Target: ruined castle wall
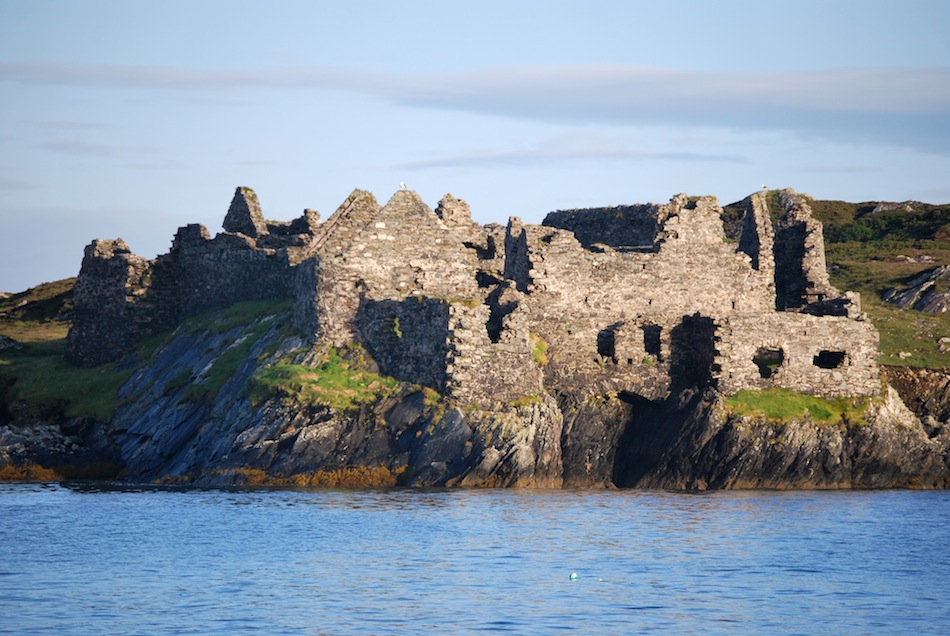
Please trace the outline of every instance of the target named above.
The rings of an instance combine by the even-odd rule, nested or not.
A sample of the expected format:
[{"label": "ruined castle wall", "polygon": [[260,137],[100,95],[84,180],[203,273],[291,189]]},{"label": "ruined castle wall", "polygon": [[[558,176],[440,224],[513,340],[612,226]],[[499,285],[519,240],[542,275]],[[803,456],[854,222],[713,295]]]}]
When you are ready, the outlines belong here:
[{"label": "ruined castle wall", "polygon": [[358,333],[356,322],[361,300],[365,295],[366,290],[357,271],[345,267],[341,259],[312,257],[296,265],[292,282],[292,295],[294,302],[294,326],[312,343],[321,342],[337,348],[355,340]]},{"label": "ruined castle wall", "polygon": [[568,210],[552,212],[545,217],[543,225],[571,231],[580,243],[589,249],[596,244],[603,244],[616,249],[632,247],[650,247],[655,242],[657,233],[663,220],[661,206],[649,204],[645,205],[620,206],[579,210]]},{"label": "ruined castle wall", "polygon": [[789,190],[780,192],[780,201],[785,211],[775,225],[775,279],[780,308],[797,309],[812,303],[821,302],[839,297],[840,293],[830,284],[826,266],[822,223],[814,217],[804,198]]},{"label": "ruined castle wall", "polygon": [[[878,333],[869,322],[830,316],[821,317],[796,313],[774,312],[767,314],[736,314],[719,321],[717,362],[720,367],[719,387],[727,396],[744,389],[762,389],[774,386],[811,394],[827,396],[866,396],[879,394],[881,389],[877,359]],[[781,352],[782,363],[773,369],[764,371],[753,362],[762,349]]]},{"label": "ruined castle wall", "polygon": [[344,263],[346,267],[360,273],[372,297],[396,297],[412,294],[430,296],[473,298],[478,295],[475,273],[477,268],[475,256],[466,249],[457,235],[438,219],[434,212],[423,203],[416,193],[409,191],[399,191],[354,239]]},{"label": "ruined castle wall", "polygon": [[170,254],[175,260],[177,269],[180,319],[214,309],[223,308],[240,301],[263,300],[281,300],[289,298],[292,275],[286,250],[258,249],[253,239],[239,234],[220,234],[209,240],[190,231],[187,237],[179,233]]},{"label": "ruined castle wall", "polygon": [[267,234],[267,227],[257,195],[252,189],[245,187],[238,187],[235,192],[223,223],[224,232],[235,233],[241,233],[249,237],[255,238]]},{"label": "ruined castle wall", "polygon": [[503,318],[498,341],[492,340],[486,327],[489,320],[489,307],[483,304],[454,302],[449,304],[449,348],[447,370],[447,394],[465,404],[511,403],[520,399],[540,396],[542,389],[542,359],[534,360],[531,352],[534,345],[530,336],[526,311],[517,307]]},{"label": "ruined castle wall", "polygon": [[307,247],[303,258],[319,254],[319,255],[336,257],[346,254],[354,240],[380,211],[380,207],[374,196],[370,193],[356,188],[327,221],[315,229],[311,245]]},{"label": "ruined castle wall", "polygon": [[510,225],[517,237],[509,236],[508,260],[514,264],[506,269],[530,295],[530,328],[550,343],[551,362],[544,372],[549,383],[566,387],[594,386],[606,377],[619,378],[651,396],[669,384],[665,375],[667,360],[646,352],[647,341],[637,347],[637,338],[646,338],[643,327],[650,327],[653,349],[670,346],[670,335],[686,316],[699,312],[706,316],[723,316],[737,311],[766,312],[774,310],[770,276],[752,268],[748,255],[735,252],[735,245],[725,242],[719,210],[713,199],[690,203],[683,196],[659,213],[667,218],[657,235],[656,253],[619,252],[606,248],[601,253],[587,250],[568,232]]},{"label": "ruined castle wall", "polygon": [[148,270],[148,261],[131,253],[129,247],[122,239],[110,240],[96,239],[85,248],[81,270],[74,289],[73,325],[68,335],[65,355],[67,360],[79,366],[89,367],[115,360],[128,353],[130,342],[130,333],[127,308],[134,301],[136,291],[143,286],[143,278]]},{"label": "ruined castle wall", "polygon": [[753,269],[765,272],[774,277],[775,264],[774,259],[774,236],[770,213],[763,193],[755,193],[742,202],[748,207],[746,213],[742,218],[739,242],[739,250],[749,255]]},{"label": "ruined castle wall", "polygon": [[441,392],[445,392],[447,359],[449,348],[449,306],[444,300],[418,297],[399,299],[376,300],[364,299],[359,308],[356,322],[360,341],[374,360],[382,373],[405,382],[423,385]]}]

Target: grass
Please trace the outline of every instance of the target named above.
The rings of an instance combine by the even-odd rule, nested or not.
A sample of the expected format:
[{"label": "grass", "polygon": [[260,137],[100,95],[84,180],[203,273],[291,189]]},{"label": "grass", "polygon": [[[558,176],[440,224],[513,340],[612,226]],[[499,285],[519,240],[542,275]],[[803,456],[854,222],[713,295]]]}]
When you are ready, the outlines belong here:
[{"label": "grass", "polygon": [[[57,318],[70,308],[74,278],[42,285],[0,301],[0,332],[22,344],[22,350],[0,352],[0,406],[8,410],[13,403],[26,404],[32,412],[61,413],[67,417],[87,417],[102,421],[111,419],[118,403],[118,391],[134,369],[117,370],[115,364],[109,363],[90,368],[75,367],[64,360],[65,342],[70,322]],[[195,400],[214,395],[232,375],[277,316],[267,320],[259,320],[268,314],[283,314],[290,307],[289,302],[242,302],[226,309],[205,314],[189,321],[189,328],[195,331],[203,328],[219,335],[241,325],[254,325],[249,334],[239,340],[215,361],[202,383],[189,386],[186,397]],[[170,337],[171,331],[145,339],[138,347],[137,354],[142,364],[147,363],[155,349]],[[190,378],[175,378],[182,384],[187,383]],[[167,392],[176,387],[166,387]]]},{"label": "grass", "polygon": [[65,338],[71,323],[64,319],[72,309],[72,297],[75,277],[51,283],[45,283],[25,291],[0,300],[0,333],[21,343],[42,343]]},{"label": "grass", "polygon": [[[928,368],[950,368],[950,353],[940,353],[938,339],[950,333],[950,313],[928,314],[912,310],[902,310],[882,300],[882,295],[891,288],[905,288],[907,283],[924,271],[934,267],[935,263],[908,262],[895,260],[896,255],[904,255],[916,259],[924,255],[931,256],[939,263],[950,263],[950,242],[924,241],[848,242],[827,245],[826,258],[829,265],[831,283],[842,290],[853,290],[861,293],[863,309],[880,334],[881,363],[887,364]],[[910,354],[909,357],[900,358],[901,353]]]},{"label": "grass", "polygon": [[226,308],[208,312],[187,321],[188,327],[193,334],[204,329],[214,334],[220,334],[228,332],[236,327],[248,325],[264,316],[271,315],[277,316],[288,313],[292,306],[291,301],[260,300],[239,302]]},{"label": "grass", "polygon": [[[219,334],[228,332],[240,326],[249,326],[224,351],[215,358],[208,371],[199,381],[190,383],[183,397],[188,401],[197,402],[214,398],[223,386],[233,377],[237,370],[248,358],[251,350],[263,337],[283,312],[284,306],[289,304],[264,301],[241,302],[226,309],[206,315],[197,322],[213,333]],[[170,383],[182,379],[177,376]]]},{"label": "grass", "polygon": [[802,417],[807,413],[813,421],[826,424],[848,423],[857,424],[867,424],[864,415],[870,405],[870,398],[826,398],[804,394],[786,389],[773,388],[761,391],[743,390],[725,400],[727,413],[740,416],[764,417],[771,422],[782,422]]},{"label": "grass", "polygon": [[538,366],[543,367],[548,364],[548,360],[547,353],[549,344],[541,337],[530,332],[529,336],[531,344],[531,353],[532,359]]},{"label": "grass", "polygon": [[536,404],[540,404],[542,400],[540,395],[536,394],[530,394],[519,398],[508,403],[508,407],[517,408]]},{"label": "grass", "polygon": [[258,370],[249,380],[247,391],[253,403],[258,404],[270,398],[279,397],[299,403],[316,403],[340,410],[351,410],[373,402],[394,392],[402,384],[390,377],[382,376],[368,369],[364,351],[358,347],[352,347],[342,352],[329,347],[324,351],[320,363],[316,367],[294,364],[285,359]]},{"label": "grass", "polygon": [[118,371],[112,363],[90,368],[77,368],[64,360],[65,339],[26,343],[21,351],[0,353],[0,387],[8,387],[0,399],[3,404],[8,405],[14,402],[26,402],[32,410],[47,411],[60,411],[67,417],[87,417],[103,421],[110,420],[117,404],[118,389],[131,374],[131,370]]}]

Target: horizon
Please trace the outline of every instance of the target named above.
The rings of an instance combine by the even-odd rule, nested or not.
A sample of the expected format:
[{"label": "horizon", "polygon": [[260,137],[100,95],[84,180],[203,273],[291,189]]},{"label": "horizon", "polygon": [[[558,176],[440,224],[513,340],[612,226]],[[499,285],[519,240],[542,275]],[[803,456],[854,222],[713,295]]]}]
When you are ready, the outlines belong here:
[{"label": "horizon", "polygon": [[124,238],[136,254],[150,258],[167,251],[177,227],[197,222],[218,233],[235,186],[253,187],[269,220],[288,220],[312,207],[326,220],[355,187],[387,199],[404,181],[432,208],[446,192],[467,201],[477,223],[505,223],[512,215],[534,224],[554,210],[665,202],[678,193],[716,196],[724,206],[768,186],[827,200],[950,203],[950,45],[942,32],[950,20],[950,3],[919,0],[896,6],[886,2],[726,2],[714,5],[692,0],[655,6],[644,2],[488,2],[462,7],[422,1],[396,5],[374,0],[339,5],[288,0],[271,3],[96,0],[81,4],[60,0],[0,2],[0,204],[6,243],[0,253],[0,290],[13,293],[79,273],[83,248],[96,238]]}]

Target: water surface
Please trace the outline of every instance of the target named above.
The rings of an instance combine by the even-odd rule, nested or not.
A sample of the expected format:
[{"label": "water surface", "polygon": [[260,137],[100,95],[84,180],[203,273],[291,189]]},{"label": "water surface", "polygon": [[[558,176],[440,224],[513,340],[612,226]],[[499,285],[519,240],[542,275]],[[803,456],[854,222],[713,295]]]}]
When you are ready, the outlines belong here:
[{"label": "water surface", "polygon": [[200,490],[70,485],[0,484],[0,634],[399,634],[496,632],[526,634],[717,633],[855,634],[870,633],[950,633],[950,606],[945,597],[950,574],[950,492],[724,492],[696,494],[632,491],[374,491]]}]

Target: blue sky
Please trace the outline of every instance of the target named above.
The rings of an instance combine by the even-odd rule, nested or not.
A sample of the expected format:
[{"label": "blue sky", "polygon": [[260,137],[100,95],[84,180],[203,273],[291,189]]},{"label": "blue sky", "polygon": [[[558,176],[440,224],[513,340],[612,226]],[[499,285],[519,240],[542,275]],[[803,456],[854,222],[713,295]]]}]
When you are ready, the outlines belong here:
[{"label": "blue sky", "polygon": [[254,187],[269,218],[288,221],[309,206],[327,218],[354,188],[368,189],[385,202],[403,180],[433,207],[448,192],[469,201],[476,221],[505,223],[510,215],[539,223],[548,210],[666,200],[678,192],[736,201],[766,184],[833,199],[950,201],[950,1],[623,2],[602,0],[477,2],[133,1],[0,0],[0,290],[13,291],[78,273],[83,247],[94,238],[122,237],[143,257],[166,252],[177,227],[197,221],[218,232],[236,185]]}]

